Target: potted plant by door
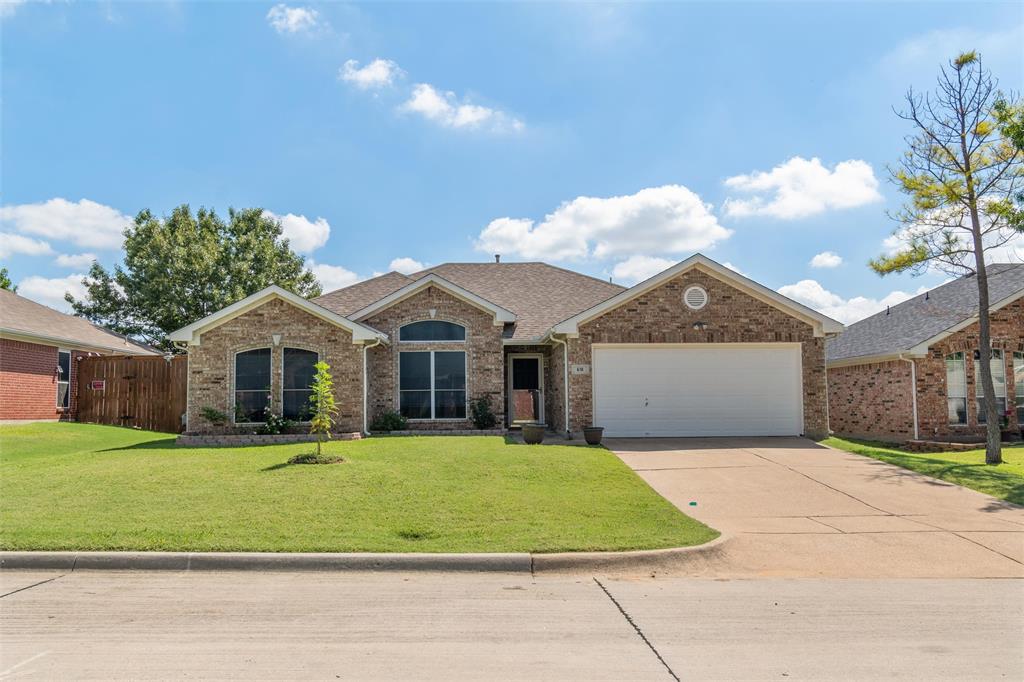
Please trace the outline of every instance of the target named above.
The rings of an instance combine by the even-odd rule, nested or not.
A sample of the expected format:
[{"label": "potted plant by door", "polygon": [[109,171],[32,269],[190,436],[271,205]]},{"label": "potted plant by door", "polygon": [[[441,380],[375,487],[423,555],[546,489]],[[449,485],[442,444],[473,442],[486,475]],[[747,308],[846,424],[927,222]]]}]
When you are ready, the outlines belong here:
[{"label": "potted plant by door", "polygon": [[588,445],[600,445],[603,435],[603,427],[595,426],[590,426],[588,427],[584,427],[583,431],[585,440]]},{"label": "potted plant by door", "polygon": [[530,423],[522,425],[522,431],[525,444],[538,444],[542,443],[546,426],[545,424],[535,423]]}]

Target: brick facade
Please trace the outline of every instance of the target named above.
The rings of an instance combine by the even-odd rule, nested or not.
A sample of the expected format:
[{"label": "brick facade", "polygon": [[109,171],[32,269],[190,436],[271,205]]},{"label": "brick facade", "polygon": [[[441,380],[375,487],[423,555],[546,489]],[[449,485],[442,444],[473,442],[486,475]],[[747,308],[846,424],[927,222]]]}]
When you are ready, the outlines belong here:
[{"label": "brick facade", "polygon": [[[845,367],[835,367],[828,370],[832,430],[839,435],[899,442],[913,437],[913,404],[909,386],[909,362],[898,361]],[[978,327],[976,323],[931,346],[926,357],[916,359],[919,436],[925,439],[963,438],[969,436],[985,436],[985,424],[978,425],[973,353],[978,347]],[[1003,350],[1006,376],[1007,406],[1013,408],[1015,401],[1015,390],[1012,361],[1014,352],[1024,352],[1024,298],[991,314],[992,342],[994,348]],[[945,356],[956,351],[965,351],[967,390],[967,425],[948,424]],[[1010,428],[1020,428],[1015,412],[1011,408]],[[867,390],[867,395],[857,396],[860,389]]]},{"label": "brick facade", "polygon": [[[373,328],[388,335],[389,344],[376,347],[368,351],[369,413],[371,419],[384,412],[399,410],[398,379],[399,353],[404,350],[409,351],[449,350],[466,352],[467,380],[467,401],[489,395],[499,425],[504,424],[505,413],[504,392],[504,360],[502,344],[502,327],[493,325],[493,315],[467,303],[434,286],[429,287],[361,321]],[[453,322],[466,327],[466,342],[399,342],[399,328],[406,324],[431,319]],[[467,418],[409,422],[409,430],[440,430],[472,428],[467,407]]]},{"label": "brick facade", "polygon": [[77,357],[88,354],[72,348],[71,353],[69,390],[70,394],[69,409],[56,407],[57,385],[58,347],[8,339],[0,339],[0,420],[44,420],[73,419],[77,406]]},{"label": "brick facade", "polygon": [[[352,335],[346,330],[324,321],[280,299],[274,299],[202,334],[200,345],[189,347],[189,383],[187,413],[188,433],[208,433],[217,429],[202,416],[203,407],[211,407],[232,417],[234,410],[233,379],[234,357],[237,352],[258,348],[271,348],[271,410],[280,415],[282,407],[282,378],[283,348],[292,347],[315,351],[331,368],[338,411],[335,428],[339,433],[362,432],[363,369],[362,346],[352,343]],[[281,334],[280,345],[274,346],[272,334]],[[252,427],[237,428],[251,431]]]},{"label": "brick facade", "polygon": [[[799,342],[802,348],[804,423],[804,434],[816,438],[824,437],[828,430],[827,399],[824,363],[824,338],[815,337],[812,326],[732,286],[707,272],[696,268],[683,273],[652,290],[580,326],[578,338],[569,339],[569,364],[592,365],[591,346],[595,343],[732,343]],[[593,417],[592,390],[592,374],[570,374],[570,407],[571,429],[575,432],[591,424]],[[700,285],[708,292],[709,302],[702,310],[692,310],[683,303],[683,293],[690,285]],[[706,325],[706,331],[695,331],[692,326],[699,321]]]}]

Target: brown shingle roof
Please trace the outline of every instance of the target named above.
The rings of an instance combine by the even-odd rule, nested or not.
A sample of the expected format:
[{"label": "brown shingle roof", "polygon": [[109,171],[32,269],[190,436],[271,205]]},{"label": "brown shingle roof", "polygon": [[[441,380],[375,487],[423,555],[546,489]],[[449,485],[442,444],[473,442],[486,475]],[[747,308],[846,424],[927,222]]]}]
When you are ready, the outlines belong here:
[{"label": "brown shingle roof", "polygon": [[585,275],[539,262],[509,263],[448,263],[432,267],[408,276],[391,273],[322,296],[314,301],[343,315],[352,313],[382,298],[413,281],[433,273],[517,315],[517,323],[505,331],[505,337],[517,340],[531,340],[541,336],[557,323],[621,292],[623,287]]},{"label": "brown shingle roof", "polygon": [[323,295],[314,299],[313,302],[341,315],[347,316],[383,298],[413,281],[401,273],[393,271]]},{"label": "brown shingle roof", "polygon": [[81,318],[62,313],[6,290],[0,289],[0,328],[5,332],[38,338],[40,342],[51,342],[47,345],[56,345],[62,341],[83,350],[100,349],[119,353],[155,355],[159,353],[150,348],[128,341],[123,337]]}]

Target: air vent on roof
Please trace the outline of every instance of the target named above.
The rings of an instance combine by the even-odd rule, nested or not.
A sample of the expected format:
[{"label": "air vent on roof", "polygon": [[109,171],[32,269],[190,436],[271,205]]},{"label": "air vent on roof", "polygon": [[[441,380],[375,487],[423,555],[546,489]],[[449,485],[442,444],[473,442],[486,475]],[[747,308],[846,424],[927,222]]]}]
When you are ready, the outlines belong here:
[{"label": "air vent on roof", "polygon": [[701,309],[707,305],[709,298],[706,290],[699,286],[691,286],[685,290],[683,297],[685,303],[690,309],[697,310]]}]

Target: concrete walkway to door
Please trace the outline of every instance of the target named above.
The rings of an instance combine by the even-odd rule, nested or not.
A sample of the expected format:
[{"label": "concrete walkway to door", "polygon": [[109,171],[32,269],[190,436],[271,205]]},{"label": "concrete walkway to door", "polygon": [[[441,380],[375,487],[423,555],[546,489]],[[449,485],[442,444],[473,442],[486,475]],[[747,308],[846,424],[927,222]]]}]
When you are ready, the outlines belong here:
[{"label": "concrete walkway to door", "polygon": [[1024,577],[1024,509],[980,493],[872,459],[828,448],[803,438],[658,438],[654,439],[607,439],[605,444],[661,494],[686,513],[731,536],[717,555],[702,565],[680,568],[683,573],[727,577],[781,576],[800,577]]}]

